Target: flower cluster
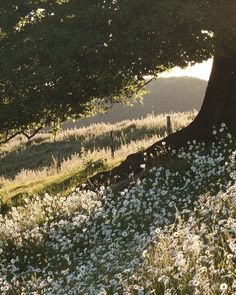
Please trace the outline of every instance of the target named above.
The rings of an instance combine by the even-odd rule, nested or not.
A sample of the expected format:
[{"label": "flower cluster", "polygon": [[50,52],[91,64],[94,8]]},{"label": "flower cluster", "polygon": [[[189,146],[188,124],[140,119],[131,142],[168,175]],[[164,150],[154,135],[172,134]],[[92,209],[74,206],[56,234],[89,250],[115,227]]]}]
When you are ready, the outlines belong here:
[{"label": "flower cluster", "polygon": [[182,150],[164,167],[155,167],[148,171],[144,179],[139,179],[135,185],[118,193],[103,187],[96,193],[89,191],[76,191],[66,198],[50,195],[30,201],[21,207],[14,208],[5,216],[0,216],[0,294],[59,294],[167,294],[216,294],[219,290],[223,294],[231,294],[235,292],[236,226],[235,218],[235,183],[236,177],[233,173],[236,167],[235,152],[235,143],[229,135],[210,147],[194,142],[189,143],[188,150]]},{"label": "flower cluster", "polygon": [[235,215],[236,193],[236,186],[234,183],[225,193],[221,192],[214,196],[209,195],[201,196],[195,210],[190,215],[187,221],[184,221],[182,214],[179,212],[176,222],[164,228],[156,229],[148,249],[143,252],[144,259],[138,271],[129,278],[133,282],[128,284],[124,294],[135,294],[136,289],[142,290],[142,294],[232,294],[236,294],[236,278],[235,274],[236,266],[236,222]]}]

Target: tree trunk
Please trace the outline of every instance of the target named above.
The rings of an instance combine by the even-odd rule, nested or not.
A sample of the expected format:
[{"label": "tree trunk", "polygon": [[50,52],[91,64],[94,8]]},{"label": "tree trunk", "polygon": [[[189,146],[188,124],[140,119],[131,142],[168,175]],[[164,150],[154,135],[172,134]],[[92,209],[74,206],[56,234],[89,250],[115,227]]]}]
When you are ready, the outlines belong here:
[{"label": "tree trunk", "polygon": [[163,143],[165,143],[165,147],[170,147],[177,150],[182,147],[186,146],[187,142],[192,140],[203,141],[209,141],[213,139],[212,131],[215,126],[217,128],[224,122],[230,130],[235,131],[236,129],[236,57],[229,57],[215,56],[209,81],[204,100],[201,108],[198,114],[191,124],[179,131],[172,134],[148,147],[146,150],[129,155],[123,163],[109,171],[101,172],[89,179],[89,187],[95,187],[98,185],[114,184],[127,179],[130,174],[139,174],[143,170],[139,165],[146,164],[152,166],[153,160],[157,161],[157,158],[163,150]]}]

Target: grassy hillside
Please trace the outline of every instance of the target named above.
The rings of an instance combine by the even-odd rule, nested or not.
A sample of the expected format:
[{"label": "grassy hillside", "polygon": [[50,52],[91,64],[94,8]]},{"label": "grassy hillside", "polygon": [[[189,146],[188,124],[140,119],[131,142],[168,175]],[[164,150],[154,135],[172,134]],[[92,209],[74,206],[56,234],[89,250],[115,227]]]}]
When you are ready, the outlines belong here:
[{"label": "grassy hillside", "polygon": [[[24,138],[20,137],[16,138],[0,148],[0,200],[3,205],[9,203],[18,204],[22,202],[25,196],[32,196],[36,194],[42,195],[46,192],[54,194],[58,193],[62,194],[66,194],[89,176],[96,172],[118,164],[122,160],[129,154],[144,148],[153,143],[165,135],[166,129],[166,114],[156,116],[150,115],[142,119],[124,121],[114,124],[98,124],[87,127],[68,130],[60,132],[54,140],[52,134],[40,134],[27,143]],[[197,113],[194,112],[187,112],[183,113],[175,113],[171,114],[173,129],[177,130],[189,124]],[[115,159],[111,158],[110,146],[111,144],[110,131],[114,132]],[[58,155],[61,161],[61,169],[57,169]]]},{"label": "grassy hillside", "polygon": [[195,109],[199,110],[202,103],[207,85],[207,81],[195,78],[183,77],[177,78],[171,77],[173,78],[162,78],[152,81],[148,86],[148,93],[144,96],[143,100],[135,103],[132,107],[128,107],[125,105],[116,104],[105,114],[99,114],[92,118],[84,119],[75,124],[69,123],[65,124],[65,128],[69,128],[83,126],[88,126],[93,123],[99,123],[103,122],[112,124],[124,120],[129,120],[144,117],[151,113],[155,115],[173,112],[184,112]]},{"label": "grassy hillside", "polygon": [[24,206],[15,207],[5,216],[0,215],[0,293],[4,295],[17,294],[74,295],[78,294],[107,295],[121,294],[130,295],[145,294],[168,295],[172,294],[185,295],[207,294],[218,295],[229,295],[236,294],[236,185],[236,140],[222,127],[216,135],[216,142],[207,147],[203,144],[191,142],[188,149],[172,155],[164,167],[154,167],[149,171],[131,187],[120,192],[115,192],[103,187],[97,193],[77,190],[67,196],[47,194],[32,200],[26,197]]}]

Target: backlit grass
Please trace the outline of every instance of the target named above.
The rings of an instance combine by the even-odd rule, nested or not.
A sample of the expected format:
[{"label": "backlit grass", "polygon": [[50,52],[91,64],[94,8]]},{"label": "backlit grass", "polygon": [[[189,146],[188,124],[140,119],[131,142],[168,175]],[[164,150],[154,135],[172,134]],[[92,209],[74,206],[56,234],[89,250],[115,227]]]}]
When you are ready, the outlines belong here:
[{"label": "backlit grass", "polygon": [[[0,200],[2,204],[11,203],[13,199],[13,204],[20,203],[25,196],[32,196],[36,194],[43,194],[46,192],[53,194],[60,193],[65,195],[77,185],[96,172],[115,166],[121,161],[125,159],[127,155],[133,153],[150,145],[165,135],[166,131],[166,114],[156,116],[150,115],[145,118],[136,120],[125,121],[115,124],[97,124],[89,127],[77,129],[61,131],[55,138],[50,134],[40,134],[27,143],[24,138],[19,136],[5,145],[0,147]],[[196,112],[188,112],[184,113],[175,113],[171,114],[173,130],[179,129],[187,125],[195,116]],[[110,134],[112,130],[114,135],[115,159],[112,158],[110,148],[111,143]],[[58,150],[60,151],[61,167],[58,171],[57,167]]]},{"label": "backlit grass", "polygon": [[[76,190],[67,196],[49,195],[39,196],[32,200],[26,198],[24,206],[14,207],[4,216],[0,216],[0,289],[3,295],[14,294],[122,294],[156,294],[161,295],[184,294],[226,294],[231,295],[236,293],[236,189],[235,185],[236,151],[236,141],[226,132],[222,137],[224,126],[216,136],[216,142],[209,147],[190,141],[188,150],[183,150],[173,157],[176,161],[176,165],[156,167],[147,172],[144,178],[138,180],[136,184],[120,192],[114,192],[109,188],[101,187],[98,192]],[[186,162],[178,170],[178,160]]]}]

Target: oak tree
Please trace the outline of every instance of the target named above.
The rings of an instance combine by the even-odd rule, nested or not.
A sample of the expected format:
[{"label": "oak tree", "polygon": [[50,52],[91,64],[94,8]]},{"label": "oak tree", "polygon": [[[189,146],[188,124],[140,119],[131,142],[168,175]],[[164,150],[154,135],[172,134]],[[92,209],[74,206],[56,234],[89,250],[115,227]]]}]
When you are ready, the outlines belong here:
[{"label": "oak tree", "polygon": [[[122,100],[137,93],[146,83],[145,76],[158,77],[159,73],[176,66],[182,67],[214,57],[213,66],[204,101],[199,113],[193,122],[182,130],[171,135],[164,139],[167,145],[177,148],[185,145],[188,140],[208,140],[211,136],[213,126],[218,126],[224,121],[232,131],[236,129],[236,0],[6,0],[2,0],[0,6],[0,115],[0,133],[5,135],[5,141],[20,132],[28,136],[34,135],[39,129],[52,122],[57,123],[72,118],[77,119],[93,110]],[[125,162],[118,167],[94,178],[96,180],[139,171],[139,166],[144,160],[144,152],[139,152],[128,157]],[[158,142],[145,151],[147,160],[157,153],[162,142]]]}]

